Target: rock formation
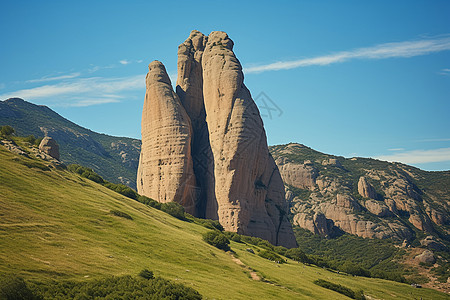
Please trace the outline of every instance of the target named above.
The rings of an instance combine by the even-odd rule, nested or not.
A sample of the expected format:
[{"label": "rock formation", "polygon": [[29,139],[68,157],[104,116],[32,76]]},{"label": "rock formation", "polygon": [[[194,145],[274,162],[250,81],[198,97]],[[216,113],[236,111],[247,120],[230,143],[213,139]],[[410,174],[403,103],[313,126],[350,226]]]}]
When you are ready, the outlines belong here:
[{"label": "rock formation", "polygon": [[187,40],[178,47],[178,73],[176,95],[172,90],[169,80],[161,63],[155,62],[150,64],[147,79],[147,92],[144,107],[142,125],[142,148],[138,176],[138,192],[159,201],[175,201],[181,203],[194,215],[218,220],[226,230],[263,238],[277,245],[295,247],[296,243],[291,226],[287,217],[288,210],[283,182],[279,170],[268,150],[266,135],[258,109],[243,81],[244,77],[240,63],[233,52],[233,42],[225,32],[212,32],[208,37],[197,31],[193,31]]},{"label": "rock formation", "polygon": [[[391,238],[401,241],[414,239],[416,229],[422,231],[428,235],[434,235],[438,244],[442,238],[435,231],[436,226],[448,234],[448,216],[450,197],[441,187],[449,184],[450,172],[441,172],[439,176],[404,165],[359,158],[348,159],[324,154],[313,150],[303,145],[291,143],[287,145],[272,146],[271,150],[286,186],[286,199],[290,204],[294,224],[323,236],[333,234],[333,228],[318,228],[317,224],[325,224],[321,216],[326,218],[328,227],[331,223],[340,230],[366,238]],[[436,184],[436,177],[442,185]],[[426,189],[419,189],[419,185]]]},{"label": "rock formation", "polygon": [[358,191],[361,196],[365,198],[369,198],[374,199],[376,198],[376,193],[374,189],[367,180],[364,176],[361,176],[358,183]]},{"label": "rock formation", "polygon": [[149,66],[149,71],[146,78],[147,89],[142,116],[142,145],[140,161],[138,168],[137,185],[139,193],[162,202],[177,202],[183,205],[188,212],[193,213],[195,205],[195,177],[193,171],[191,152],[191,145],[192,129],[190,120],[177,95],[173,91],[170,80],[162,63],[154,60]]},{"label": "rock formation", "polygon": [[58,160],[60,159],[59,146],[53,138],[49,137],[44,137],[41,142],[39,146],[39,150],[47,154],[53,158]]}]

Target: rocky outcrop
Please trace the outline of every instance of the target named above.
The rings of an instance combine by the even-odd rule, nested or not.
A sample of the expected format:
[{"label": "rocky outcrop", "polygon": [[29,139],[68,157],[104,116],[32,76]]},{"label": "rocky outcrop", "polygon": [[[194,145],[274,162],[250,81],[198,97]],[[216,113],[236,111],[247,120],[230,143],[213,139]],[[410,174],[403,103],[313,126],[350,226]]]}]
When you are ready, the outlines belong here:
[{"label": "rocky outcrop", "polygon": [[[378,238],[382,239],[391,238],[401,241],[412,241],[416,228],[429,234],[434,232],[432,222],[438,225],[448,222],[444,212],[448,210],[448,202],[438,199],[444,194],[432,195],[419,190],[414,183],[415,178],[423,178],[424,174],[414,175],[414,169],[400,168],[389,163],[377,162],[372,164],[372,160],[360,158],[356,159],[348,159],[326,155],[299,144],[292,143],[287,145],[273,146],[271,150],[286,185],[286,199],[291,205],[290,212],[293,216],[293,224],[309,230],[317,234],[324,235],[326,231],[317,229],[315,216],[323,215],[327,219],[327,224],[331,224],[343,231],[367,238]],[[334,232],[334,228],[328,228],[328,234]],[[426,195],[427,199],[422,198],[421,194]],[[446,226],[442,226],[442,230],[446,230]]]},{"label": "rocky outcrop", "polygon": [[362,177],[360,177],[358,184],[358,191],[361,196],[365,198],[377,199],[376,198],[376,193],[374,189],[363,175]]},{"label": "rocky outcrop", "polygon": [[[176,201],[183,204],[193,215],[219,220],[223,227],[227,230],[263,238],[275,244],[290,247],[297,246],[287,215],[289,209],[285,197],[285,190],[279,170],[268,150],[266,135],[258,109],[243,81],[244,77],[240,63],[233,52],[233,43],[225,32],[212,32],[208,37],[194,30],[187,40],[178,47],[178,63],[177,96],[172,92],[168,78],[162,81],[168,75],[158,75],[158,84],[152,84],[150,80],[153,64],[158,64],[159,68],[164,68],[158,63],[152,63],[147,78],[147,92],[142,124],[142,148],[138,179],[138,191],[159,201]],[[186,207],[185,194],[180,193],[180,197],[167,197],[168,192],[186,185],[190,187],[194,199]],[[160,161],[162,156],[166,163],[176,167],[174,176],[172,172],[161,171],[160,165],[156,166],[154,161]],[[162,194],[155,190],[165,190]]]},{"label": "rocky outcrop", "polygon": [[364,204],[365,208],[371,213],[379,217],[384,217],[391,216],[392,214],[388,207],[384,202],[372,200],[366,200]]},{"label": "rocky outcrop", "polygon": [[39,150],[45,153],[55,159],[58,160],[60,159],[59,146],[57,143],[53,138],[49,137],[44,137],[39,145]]},{"label": "rocky outcrop", "polygon": [[192,129],[190,120],[177,95],[172,88],[170,80],[162,63],[154,60],[149,66],[149,71],[146,78],[147,89],[142,116],[142,145],[137,178],[137,188],[139,193],[162,202],[177,202],[183,205],[188,212],[193,213],[195,205],[195,189],[196,183],[193,171],[191,152],[191,145]]},{"label": "rocky outcrop", "polygon": [[420,263],[430,264],[434,264],[436,261],[436,260],[432,251],[428,250],[425,250],[424,252],[419,255],[418,255],[414,258]]}]

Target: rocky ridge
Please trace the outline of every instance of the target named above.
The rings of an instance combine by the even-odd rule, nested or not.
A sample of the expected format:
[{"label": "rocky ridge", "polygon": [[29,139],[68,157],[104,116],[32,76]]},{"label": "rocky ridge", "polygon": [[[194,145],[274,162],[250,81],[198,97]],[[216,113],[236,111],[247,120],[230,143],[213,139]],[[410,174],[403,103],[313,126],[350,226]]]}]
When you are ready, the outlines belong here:
[{"label": "rocky ridge", "polygon": [[435,236],[431,243],[435,247],[443,247],[443,241],[447,241],[450,230],[449,221],[450,196],[446,188],[450,182],[450,172],[428,172],[402,164],[384,162],[371,159],[357,158],[349,159],[327,155],[313,150],[303,145],[293,143],[288,145],[272,146],[271,150],[286,185],[287,193],[293,224],[325,237],[332,234],[334,228],[366,238],[392,239],[409,243],[413,240],[425,235]]},{"label": "rocky ridge", "polygon": [[[206,36],[197,31],[192,31],[188,39],[178,47],[178,73],[176,93],[171,89],[170,81],[164,68],[160,62],[151,62],[147,76],[147,90],[143,113],[142,128],[142,148],[137,181],[138,192],[162,202],[175,201],[183,204],[188,211],[197,216],[219,220],[223,227],[227,230],[263,238],[277,245],[292,247],[296,245],[292,229],[287,216],[287,205],[283,183],[278,169],[268,150],[267,142],[262,120],[257,107],[245,85],[241,66],[233,51],[233,43],[226,33],[217,31]],[[157,179],[165,183],[158,184]]]}]

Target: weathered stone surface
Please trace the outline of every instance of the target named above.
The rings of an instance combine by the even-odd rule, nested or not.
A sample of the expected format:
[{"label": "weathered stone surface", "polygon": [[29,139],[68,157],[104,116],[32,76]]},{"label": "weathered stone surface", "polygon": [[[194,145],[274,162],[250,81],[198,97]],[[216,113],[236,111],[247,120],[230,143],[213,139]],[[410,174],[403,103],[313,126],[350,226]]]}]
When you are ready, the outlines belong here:
[{"label": "weathered stone surface", "polygon": [[59,146],[55,140],[53,138],[49,137],[44,137],[41,142],[39,146],[39,150],[47,154],[53,158],[58,160],[60,159]]},{"label": "weathered stone surface", "polygon": [[195,189],[196,183],[193,168],[191,153],[191,144],[192,130],[190,120],[177,95],[173,91],[170,80],[162,63],[154,60],[149,66],[149,71],[146,78],[147,89],[142,116],[142,146],[137,178],[137,187],[139,193],[161,202],[177,202],[183,205],[188,212],[193,213],[195,209]]},{"label": "weathered stone surface", "polygon": [[374,189],[363,175],[362,177],[360,177],[358,184],[358,191],[361,196],[365,198],[377,199],[376,198],[376,193]]},{"label": "weathered stone surface", "polygon": [[[288,206],[285,200],[285,189],[277,166],[269,153],[265,132],[259,111],[243,81],[244,77],[240,63],[232,51],[233,43],[225,32],[212,32],[208,37],[197,31],[193,31],[187,40],[180,45],[178,51],[178,66],[177,91],[178,97],[173,94],[165,71],[153,74],[151,63],[147,81],[147,92],[142,124],[143,143],[138,178],[138,190],[159,201],[172,201],[167,195],[169,191],[178,189],[187,182],[195,196],[189,211],[197,216],[219,220],[223,227],[227,230],[263,238],[275,244],[294,247],[296,243],[291,226],[287,218]],[[163,165],[168,163],[176,166],[176,170],[161,171],[160,162],[157,167],[154,163],[162,158],[166,159]],[[180,193],[178,201],[186,207],[185,193]],[[141,178],[150,178],[147,182]],[[163,70],[162,63],[158,68]]]},{"label": "weathered stone surface", "polygon": [[384,217],[391,216],[392,214],[387,205],[383,202],[372,200],[366,200],[364,204],[368,211],[375,215],[380,217]]},{"label": "weathered stone surface", "polygon": [[438,241],[435,237],[431,236],[427,236],[427,237],[421,240],[420,242],[422,246],[426,246],[428,249],[438,251],[444,251],[446,250],[446,246],[442,243]]},{"label": "weathered stone surface", "polygon": [[[277,167],[272,158],[269,154],[264,127],[257,107],[243,81],[244,77],[240,63],[232,51],[233,43],[225,32],[212,32],[208,38],[202,58],[203,78],[203,93],[209,137],[213,160],[213,171],[215,182],[214,189],[215,199],[210,199],[217,201],[217,217],[226,230],[235,231],[239,233],[262,237],[276,244],[281,244],[292,248],[296,243],[286,215],[286,208],[284,186]],[[207,210],[207,217],[216,217],[209,215]]]},{"label": "weathered stone surface", "polygon": [[432,251],[428,250],[426,250],[421,254],[416,256],[415,259],[419,262],[429,264],[433,264],[437,261],[436,260]]},{"label": "weathered stone surface", "polygon": [[276,163],[280,166],[279,167],[280,173],[282,176],[284,183],[298,188],[305,189],[310,189],[314,187],[316,183],[315,181],[318,175],[317,171],[310,163],[298,164],[288,162],[286,163],[282,163],[280,161]]}]

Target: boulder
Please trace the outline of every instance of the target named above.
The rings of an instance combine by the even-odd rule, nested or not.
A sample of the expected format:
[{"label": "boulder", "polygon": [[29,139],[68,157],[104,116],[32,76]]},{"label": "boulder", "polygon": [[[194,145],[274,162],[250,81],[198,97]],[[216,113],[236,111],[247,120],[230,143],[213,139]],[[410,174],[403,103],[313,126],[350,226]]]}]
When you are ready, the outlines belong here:
[{"label": "boulder", "polygon": [[434,264],[436,261],[436,260],[432,251],[428,250],[426,250],[421,253],[421,254],[416,256],[415,259],[417,261],[420,263],[430,264]]},{"label": "boulder", "polygon": [[44,137],[41,142],[39,146],[39,150],[50,156],[55,159],[58,160],[60,159],[59,146],[55,140],[53,138],[49,137]]}]

